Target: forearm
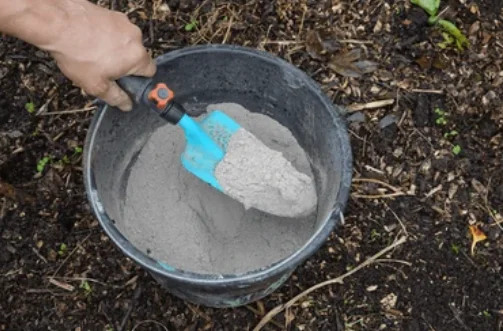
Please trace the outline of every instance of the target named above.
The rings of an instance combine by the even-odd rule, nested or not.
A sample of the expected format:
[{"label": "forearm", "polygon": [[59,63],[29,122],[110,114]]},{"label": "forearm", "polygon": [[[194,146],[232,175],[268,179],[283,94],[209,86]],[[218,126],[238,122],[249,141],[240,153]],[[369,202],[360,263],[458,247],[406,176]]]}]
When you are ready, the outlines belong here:
[{"label": "forearm", "polygon": [[0,0],[0,31],[34,45],[45,50],[52,51],[51,47],[59,37],[62,31],[70,26],[73,15],[85,15],[85,0]]},{"label": "forearm", "polygon": [[137,75],[151,77],[156,73],[156,67],[154,62],[143,45],[141,30],[135,25],[130,22],[126,14],[110,10],[94,4],[86,0],[0,0],[0,33],[5,33],[18,38],[50,53],[63,73],[77,85],[81,87],[88,93],[103,99],[110,105],[119,107],[124,110],[132,109],[132,102],[126,93],[122,91],[116,82],[119,78],[128,75]]}]

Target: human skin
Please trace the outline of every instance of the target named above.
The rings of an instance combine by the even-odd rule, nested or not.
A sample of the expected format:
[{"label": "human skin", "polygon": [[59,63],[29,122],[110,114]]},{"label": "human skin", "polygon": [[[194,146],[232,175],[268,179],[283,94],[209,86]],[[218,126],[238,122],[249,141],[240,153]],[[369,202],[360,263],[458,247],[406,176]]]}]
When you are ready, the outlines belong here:
[{"label": "human skin", "polygon": [[132,101],[115,81],[121,77],[131,75],[150,77],[156,73],[156,65],[143,45],[141,30],[129,20],[125,14],[109,10],[93,4],[86,0],[0,0],[0,32],[13,36],[50,53],[65,76],[87,93],[101,99],[110,105],[127,111],[132,109]]}]

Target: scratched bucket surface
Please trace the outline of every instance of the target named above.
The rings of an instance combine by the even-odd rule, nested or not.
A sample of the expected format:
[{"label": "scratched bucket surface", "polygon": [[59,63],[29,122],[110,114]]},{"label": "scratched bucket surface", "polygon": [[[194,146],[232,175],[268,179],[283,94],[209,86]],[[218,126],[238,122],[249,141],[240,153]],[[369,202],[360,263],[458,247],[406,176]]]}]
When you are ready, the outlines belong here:
[{"label": "scratched bucket surface", "polygon": [[148,139],[150,133],[164,123],[153,113],[137,108],[127,114],[106,105],[100,106],[93,119],[87,135],[84,156],[84,180],[90,204],[103,229],[123,253],[145,268],[164,287],[176,296],[196,304],[220,308],[241,306],[260,299],[272,293],[284,283],[298,266],[317,251],[340,221],[348,198],[352,173],[352,157],[346,125],[341,110],[332,104],[312,79],[295,67],[268,53],[241,47],[221,45],[192,46],[171,52],[156,59],[158,66],[158,71],[154,79],[163,80],[177,93],[177,99],[188,109],[197,113],[209,104],[225,102],[235,102],[254,112],[259,112],[269,116],[290,129],[311,160],[319,198],[317,220],[315,232],[305,244],[290,256],[274,264],[245,274],[233,275],[206,275],[177,270],[161,264],[136,248],[121,234],[114,221],[121,217],[129,162],[134,159]]}]

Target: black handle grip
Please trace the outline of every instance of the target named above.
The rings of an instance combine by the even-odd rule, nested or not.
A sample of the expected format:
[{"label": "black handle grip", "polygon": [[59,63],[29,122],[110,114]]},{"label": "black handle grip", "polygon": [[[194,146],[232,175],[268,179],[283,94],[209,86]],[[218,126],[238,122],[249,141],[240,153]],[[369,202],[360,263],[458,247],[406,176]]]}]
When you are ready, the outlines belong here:
[{"label": "black handle grip", "polygon": [[149,106],[148,100],[146,97],[146,91],[151,89],[153,85],[152,79],[143,77],[135,76],[126,76],[117,80],[117,84],[129,95],[134,102],[141,105],[145,105]]}]

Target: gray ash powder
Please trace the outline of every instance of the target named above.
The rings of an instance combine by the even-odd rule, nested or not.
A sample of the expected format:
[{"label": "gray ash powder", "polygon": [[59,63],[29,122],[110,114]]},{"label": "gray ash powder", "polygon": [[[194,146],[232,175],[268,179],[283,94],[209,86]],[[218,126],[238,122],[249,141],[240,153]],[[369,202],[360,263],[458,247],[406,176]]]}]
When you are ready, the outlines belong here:
[{"label": "gray ash powder", "polygon": [[[289,256],[301,247],[315,231],[315,211],[307,216],[295,218],[278,217],[253,208],[247,209],[239,202],[209,186],[184,169],[180,161],[180,156],[185,146],[184,132],[177,126],[165,125],[154,132],[140,153],[131,171],[127,185],[123,220],[118,221],[118,226],[126,237],[138,248],[156,259],[181,270],[209,274],[239,274],[262,268]],[[267,147],[282,152],[285,157],[299,171],[313,178],[308,158],[289,130],[267,116],[250,112],[237,104],[226,103],[207,106],[208,112],[219,110],[234,118],[240,125],[260,139]]]}]

